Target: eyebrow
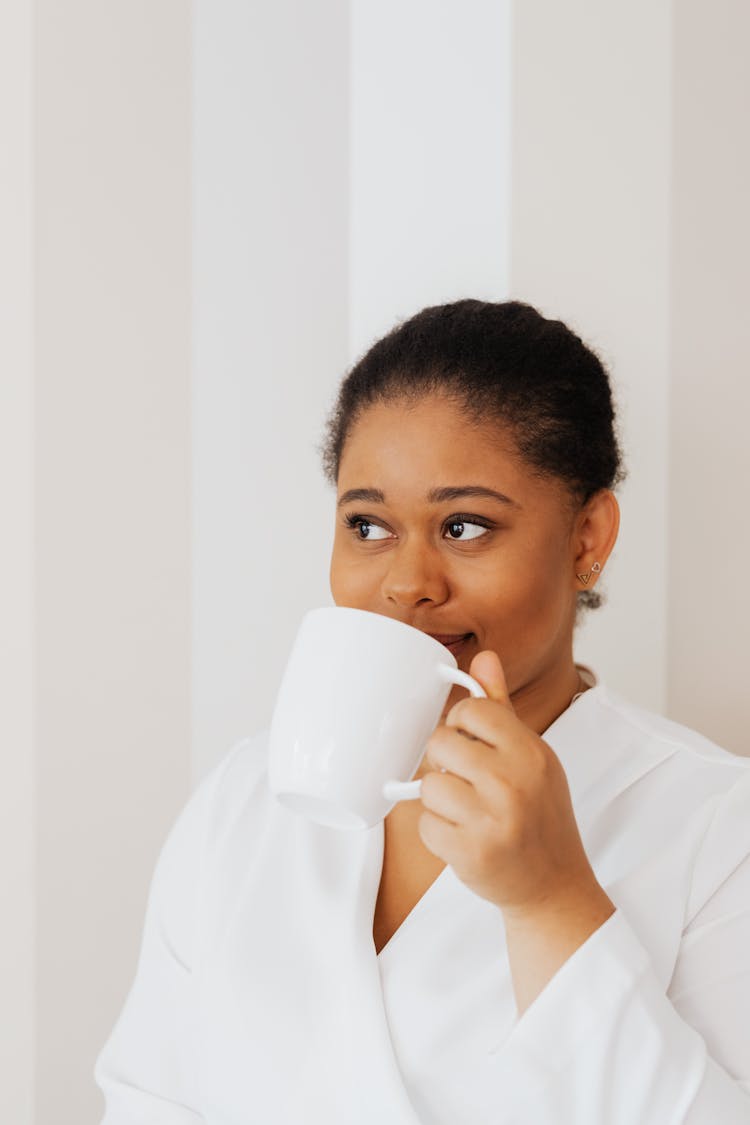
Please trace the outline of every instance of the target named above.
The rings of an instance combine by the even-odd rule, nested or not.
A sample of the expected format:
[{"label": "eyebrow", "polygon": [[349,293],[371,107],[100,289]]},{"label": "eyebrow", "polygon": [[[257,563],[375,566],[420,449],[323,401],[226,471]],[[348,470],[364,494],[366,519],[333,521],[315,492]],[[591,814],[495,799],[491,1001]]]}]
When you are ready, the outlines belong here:
[{"label": "eyebrow", "polygon": [[[466,497],[493,499],[509,506],[521,510],[521,505],[503,493],[483,486],[473,485],[434,488],[429,491],[426,498],[430,503],[440,503],[457,500]],[[382,490],[373,488],[358,488],[347,490],[337,502],[337,508],[347,503],[355,501],[362,501],[372,503],[386,503],[385,495]]]}]

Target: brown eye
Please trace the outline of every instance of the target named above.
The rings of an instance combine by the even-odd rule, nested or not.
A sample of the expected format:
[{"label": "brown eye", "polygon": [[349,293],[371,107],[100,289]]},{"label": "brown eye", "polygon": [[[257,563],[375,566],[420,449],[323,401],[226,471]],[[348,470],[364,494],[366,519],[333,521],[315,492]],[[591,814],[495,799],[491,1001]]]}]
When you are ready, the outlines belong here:
[{"label": "brown eye", "polygon": [[[488,529],[485,525],[466,520],[451,520],[447,525],[452,538],[462,541],[467,541],[481,537]],[[463,536],[463,533],[466,528],[472,528],[479,529],[476,533]],[[456,534],[453,534],[455,529]]]},{"label": "brown eye", "polygon": [[382,531],[385,530],[373,521],[357,515],[347,515],[344,520],[346,526],[352,530],[358,540],[364,542],[376,541],[388,537],[386,532],[383,536],[373,536],[369,534],[361,534],[362,528],[370,529],[378,528]]}]

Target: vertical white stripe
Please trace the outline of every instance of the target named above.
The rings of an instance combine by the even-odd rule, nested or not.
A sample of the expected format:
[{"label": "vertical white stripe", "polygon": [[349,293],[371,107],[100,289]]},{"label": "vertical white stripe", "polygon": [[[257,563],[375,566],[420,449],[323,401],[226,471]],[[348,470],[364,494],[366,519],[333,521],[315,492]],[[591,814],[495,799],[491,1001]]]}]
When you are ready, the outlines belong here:
[{"label": "vertical white stripe", "polygon": [[416,0],[412,2],[351,0],[351,129],[350,356],[353,360],[397,320],[406,318],[423,307],[468,296],[504,300],[509,293],[510,0]]},{"label": "vertical white stripe", "polygon": [[314,605],[331,603],[328,581],[329,538],[333,528],[333,498],[323,479],[316,448],[325,415],[346,362],[348,197],[348,10],[346,0],[284,0],[254,5],[240,0],[197,0],[194,6],[193,291],[193,475],[192,696],[194,777],[198,777],[239,738],[267,724],[286,657],[302,613]]}]

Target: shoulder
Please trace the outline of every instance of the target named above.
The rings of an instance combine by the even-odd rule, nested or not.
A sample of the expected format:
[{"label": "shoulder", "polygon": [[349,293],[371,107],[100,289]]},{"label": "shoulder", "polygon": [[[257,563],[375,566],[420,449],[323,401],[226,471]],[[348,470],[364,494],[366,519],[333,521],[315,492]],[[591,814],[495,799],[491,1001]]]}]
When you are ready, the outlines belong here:
[{"label": "shoulder", "polygon": [[648,778],[647,787],[658,802],[668,801],[675,815],[689,815],[701,808],[704,818],[712,817],[724,800],[743,800],[747,807],[748,837],[750,841],[750,758],[734,754],[699,732],[635,704],[603,685],[591,692],[590,722],[607,736],[606,741],[620,750],[620,761],[630,758],[639,761],[639,775]]},{"label": "shoulder", "polygon": [[254,734],[242,737],[229,748],[219,760],[205,775],[200,784],[207,783],[212,790],[214,798],[218,799],[249,785],[252,789],[257,785],[266,769],[269,733],[269,728],[264,728]]},{"label": "shoulder", "polygon": [[750,857],[750,758],[734,754],[695,730],[633,704],[609,689],[599,685],[591,702],[592,719],[603,730],[614,733],[620,745],[645,755],[649,797],[658,808],[660,818],[672,825],[674,841],[693,826],[696,832],[690,894],[686,916],[691,917],[722,882]]},{"label": "shoulder", "polygon": [[750,772],[750,759],[730,752],[702,734],[684,725],[634,704],[605,685],[600,684],[591,692],[600,722],[611,727],[616,726],[636,739],[653,745],[656,750],[670,748],[682,755],[685,765],[700,766],[715,766],[726,771],[729,784],[732,776],[738,778]]},{"label": "shoulder", "polygon": [[147,925],[156,917],[160,930],[169,935],[173,948],[178,949],[183,963],[192,964],[195,954],[197,935],[208,925],[231,888],[231,881],[240,879],[264,819],[269,815],[265,778],[268,731],[264,730],[234,743],[197,783],[170,830],[159,853],[150,888]]},{"label": "shoulder", "polygon": [[638,799],[666,807],[675,815],[686,814],[750,776],[750,759],[733,754],[695,730],[634,704],[603,684],[598,683],[567,709],[550,730],[554,747],[559,753],[574,789],[578,795],[594,787],[611,798],[638,784]]},{"label": "shoulder", "polygon": [[162,883],[174,880],[179,869],[186,880],[191,880],[209,852],[249,806],[260,801],[265,790],[264,784],[268,731],[263,730],[254,735],[242,738],[232,745],[198,781],[171,827],[162,847],[156,874],[157,882]]},{"label": "shoulder", "polygon": [[207,807],[206,832],[206,843],[209,848],[229,833],[240,821],[256,820],[263,815],[267,805],[268,791],[266,783],[269,729],[265,728],[252,735],[244,737],[232,746],[200,782],[198,788],[204,788]]},{"label": "shoulder", "polygon": [[197,783],[170,828],[159,851],[149,887],[144,931],[150,943],[152,932],[165,935],[179,961],[185,965],[193,964],[194,940],[202,918],[201,897],[206,884],[205,875],[208,857],[216,852],[218,842],[241,815],[243,808],[261,792],[265,759],[266,731],[235,743]]}]

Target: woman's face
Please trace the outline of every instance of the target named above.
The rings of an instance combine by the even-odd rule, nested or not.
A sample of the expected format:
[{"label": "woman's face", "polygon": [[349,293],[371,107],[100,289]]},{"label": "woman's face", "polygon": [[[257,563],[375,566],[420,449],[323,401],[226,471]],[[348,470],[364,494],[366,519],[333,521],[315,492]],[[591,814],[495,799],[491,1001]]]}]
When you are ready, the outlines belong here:
[{"label": "woman's face", "polygon": [[[469,424],[459,406],[434,394],[414,403],[372,404],[358,420],[346,441],[339,468],[337,518],[330,570],[331,591],[336,604],[381,613],[431,634],[469,635],[451,648],[460,667],[468,672],[473,655],[487,648],[499,654],[511,695],[534,697],[572,668],[572,636],[576,598],[574,515],[566,489],[559,481],[535,475],[515,451],[508,433],[495,423],[479,429]],[[461,688],[453,688],[444,712],[467,693]],[[479,488],[501,495],[479,495]]]}]

